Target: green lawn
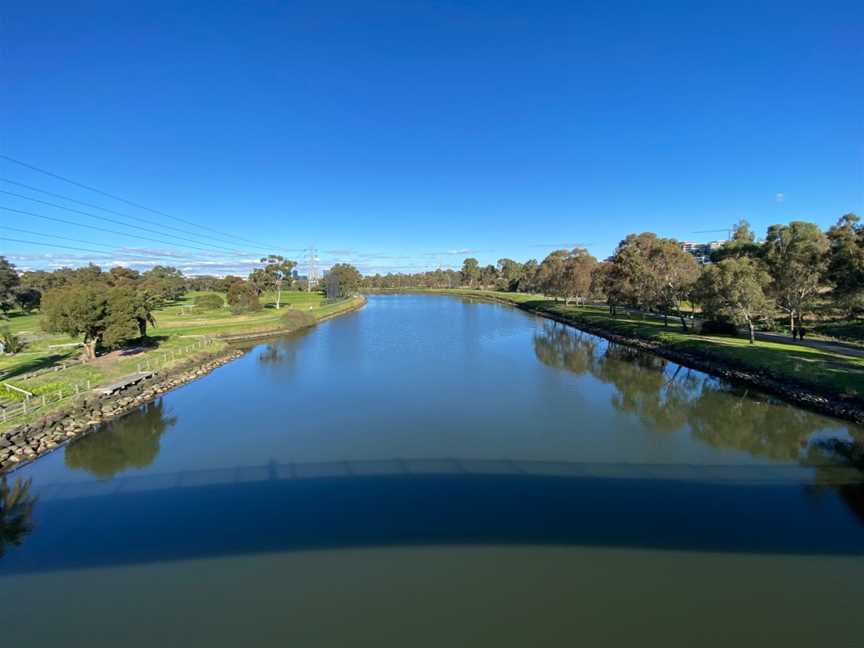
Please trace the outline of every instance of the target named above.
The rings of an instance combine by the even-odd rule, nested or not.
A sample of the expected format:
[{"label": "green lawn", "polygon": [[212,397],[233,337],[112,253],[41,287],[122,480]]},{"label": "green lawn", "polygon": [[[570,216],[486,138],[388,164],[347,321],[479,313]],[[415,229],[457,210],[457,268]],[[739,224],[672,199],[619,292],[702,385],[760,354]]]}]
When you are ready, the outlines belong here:
[{"label": "green lawn", "polygon": [[[24,396],[3,387],[4,381],[39,396],[45,395],[49,400],[61,390],[68,394],[77,386],[83,390],[89,381],[91,387],[108,383],[142,369],[166,369],[196,357],[224,349],[228,345],[221,337],[225,336],[283,330],[286,326],[280,319],[289,308],[307,311],[316,321],[359,303],[359,298],[324,305],[321,293],[282,292],[282,308],[275,309],[275,293],[261,295],[262,311],[234,316],[227,307],[216,311],[197,312],[192,307],[195,297],[205,293],[191,293],[155,313],[157,326],[149,328],[149,339],[145,345],[134,343],[126,349],[106,354],[87,364],[76,362],[81,353],[80,347],[68,346],[51,349],[55,345],[66,345],[81,341],[65,335],[48,334],[41,330],[38,313],[30,315],[12,312],[9,319],[0,323],[28,340],[25,350],[17,355],[0,355],[0,403],[19,401]],[[59,403],[39,411],[40,415],[64,405]],[[16,425],[26,419],[16,418],[5,426]],[[0,430],[5,429],[0,421]]]},{"label": "green lawn", "polygon": [[612,333],[654,341],[673,349],[698,351],[703,356],[716,358],[720,361],[731,361],[751,370],[765,372],[778,379],[786,379],[832,392],[864,396],[864,358],[855,358],[811,348],[773,342],[759,341],[751,345],[746,338],[720,335],[705,335],[683,332],[678,321],[670,318],[668,328],[658,319],[622,316],[611,318],[606,307],[566,305],[543,296],[500,292],[465,290],[460,289],[446,292],[481,298],[491,297],[516,304],[536,312],[554,314],[572,321],[577,326],[581,322]]}]

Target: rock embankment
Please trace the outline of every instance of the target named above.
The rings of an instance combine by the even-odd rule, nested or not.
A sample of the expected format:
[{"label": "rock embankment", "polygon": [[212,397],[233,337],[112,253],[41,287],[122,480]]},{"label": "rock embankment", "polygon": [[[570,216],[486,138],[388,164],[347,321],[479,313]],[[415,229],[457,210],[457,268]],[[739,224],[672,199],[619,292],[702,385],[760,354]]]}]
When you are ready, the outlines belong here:
[{"label": "rock embankment", "polygon": [[70,440],[88,433],[101,423],[129,412],[164,393],[207,374],[219,367],[241,356],[244,352],[234,349],[229,349],[222,352],[211,354],[155,374],[149,379],[110,395],[100,395],[94,391],[83,394],[75,399],[67,409],[53,413],[36,421],[22,425],[0,434],[0,473],[11,470],[55,449]]}]

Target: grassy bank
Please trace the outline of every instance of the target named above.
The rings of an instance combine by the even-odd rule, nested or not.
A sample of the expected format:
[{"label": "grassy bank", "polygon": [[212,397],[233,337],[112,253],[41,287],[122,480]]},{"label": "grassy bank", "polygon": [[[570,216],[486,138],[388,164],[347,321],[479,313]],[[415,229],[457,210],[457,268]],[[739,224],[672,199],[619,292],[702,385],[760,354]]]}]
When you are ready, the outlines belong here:
[{"label": "grassy bank", "polygon": [[[87,364],[79,362],[81,348],[73,345],[81,341],[64,335],[47,334],[41,331],[38,314],[28,315],[16,312],[3,324],[27,340],[27,348],[20,354],[0,356],[0,403],[12,405],[24,398],[22,394],[6,388],[2,383],[7,383],[36,395],[30,401],[40,403],[40,407],[26,416],[18,416],[0,424],[0,431],[7,429],[64,408],[70,394],[110,383],[139,370],[162,371],[226,349],[229,338],[293,330],[357,307],[363,303],[360,297],[332,303],[326,303],[320,293],[282,293],[282,309],[274,309],[275,295],[264,293],[261,298],[263,308],[258,312],[234,315],[227,308],[201,312],[193,308],[194,299],[204,293],[191,293],[155,313],[157,326],[150,329],[148,338],[125,348],[108,353]],[[48,403],[41,407],[43,395]]]},{"label": "grassy bank", "polygon": [[433,291],[507,302],[529,311],[551,316],[591,331],[644,341],[660,350],[698,356],[716,363],[718,368],[730,366],[810,389],[820,394],[864,401],[864,358],[851,357],[818,349],[760,340],[751,345],[745,338],[726,335],[705,335],[682,331],[676,320],[670,319],[668,327],[661,320],[623,315],[612,318],[605,307],[567,305],[540,295],[458,289]]}]

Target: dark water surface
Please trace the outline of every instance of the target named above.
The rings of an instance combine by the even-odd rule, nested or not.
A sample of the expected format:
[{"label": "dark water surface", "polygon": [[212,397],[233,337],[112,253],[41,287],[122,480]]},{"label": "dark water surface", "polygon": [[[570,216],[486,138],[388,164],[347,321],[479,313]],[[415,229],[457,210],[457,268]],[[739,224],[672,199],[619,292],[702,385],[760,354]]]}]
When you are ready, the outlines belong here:
[{"label": "dark water surface", "polygon": [[738,645],[770,646],[857,645],[864,630],[864,477],[849,459],[864,440],[862,429],[737,389],[702,374],[502,306],[431,296],[377,296],[360,312],[331,321],[303,334],[256,346],[247,355],[13,474],[32,479],[32,532],[10,518],[0,520],[0,636],[8,646],[325,645],[329,646]]}]

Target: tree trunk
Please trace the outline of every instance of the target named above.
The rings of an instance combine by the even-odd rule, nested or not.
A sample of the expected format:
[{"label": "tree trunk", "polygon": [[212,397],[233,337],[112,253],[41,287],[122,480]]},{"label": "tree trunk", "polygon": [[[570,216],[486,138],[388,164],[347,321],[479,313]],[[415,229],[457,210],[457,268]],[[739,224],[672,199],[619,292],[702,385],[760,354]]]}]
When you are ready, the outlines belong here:
[{"label": "tree trunk", "polygon": [[793,339],[795,339],[795,313],[794,309],[790,311],[790,333]]},{"label": "tree trunk", "polygon": [[[666,312],[664,312],[664,327],[668,327],[668,313]],[[644,317],[643,318],[644,320]]]},{"label": "tree trunk", "polygon": [[278,283],[277,284],[277,297],[276,304],[275,306],[277,310],[280,309],[281,297],[281,282],[280,282]]},{"label": "tree trunk", "polygon": [[679,310],[679,319],[680,319],[683,331],[687,333],[688,329],[684,315]]},{"label": "tree trunk", "polygon": [[755,335],[754,326],[752,320],[749,319],[747,320],[749,332],[749,340],[750,344],[754,344],[755,342]]},{"label": "tree trunk", "polygon": [[147,335],[147,319],[143,317],[138,317],[137,321],[139,332],[140,337],[145,338]]},{"label": "tree trunk", "polygon": [[84,340],[84,352],[86,361],[93,361],[96,357],[96,347],[98,340]]}]

